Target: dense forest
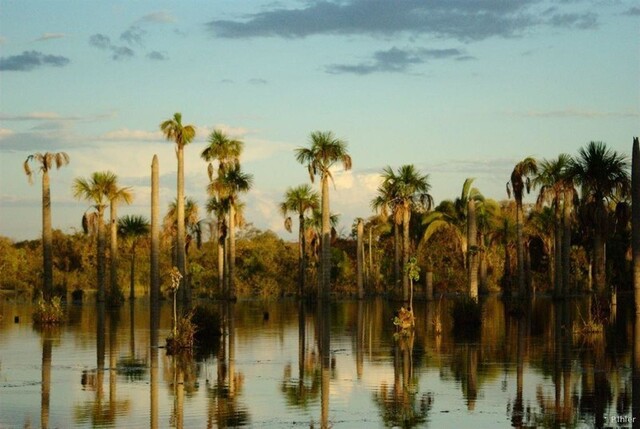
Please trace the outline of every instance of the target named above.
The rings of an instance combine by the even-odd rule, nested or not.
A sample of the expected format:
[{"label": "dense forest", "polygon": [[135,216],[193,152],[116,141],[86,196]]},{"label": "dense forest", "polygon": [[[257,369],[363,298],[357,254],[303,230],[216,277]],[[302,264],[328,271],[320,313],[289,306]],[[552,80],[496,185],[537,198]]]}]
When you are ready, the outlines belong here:
[{"label": "dense forest", "polygon": [[[428,174],[410,164],[381,170],[381,184],[369,208],[362,207],[363,217],[355,220],[349,236],[338,236],[335,227],[340,217],[329,210],[332,170],[352,168],[347,143],[330,132],[311,132],[308,146],[297,148],[291,157],[308,169],[311,183],[319,182],[320,192],[308,183],[286,189],[279,204],[285,227],[291,232],[297,225],[297,239],[287,242],[272,232],[258,230],[243,215],[244,199],[251,189],[253,177],[241,168],[242,142],[215,129],[201,155],[209,178],[207,207],[199,207],[193,198],[184,195],[183,152],[196,133],[192,126],[184,125],[178,112],[160,126],[168,141],[175,142],[178,165],[178,196],[161,214],[158,207],[152,210],[151,221],[144,216],[117,216],[117,206],[133,201],[132,189],[119,186],[117,174],[106,171],[74,179],[73,195],[91,205],[82,218],[83,232],[66,233],[51,226],[49,175],[73,160],[66,152],[29,155],[24,164],[29,181],[36,174],[41,174],[43,199],[43,239],[16,242],[0,237],[0,289],[26,294],[65,295],[79,290],[97,293],[97,300],[118,301],[153,294],[154,272],[165,296],[169,272],[175,265],[184,276],[180,298],[211,297],[215,298],[305,296],[347,296],[382,295],[407,300],[409,280],[406,265],[413,256],[423,274],[416,286],[415,296],[431,298],[434,293],[515,293],[548,292],[559,298],[592,290],[603,294],[631,287],[631,164],[627,156],[612,150],[603,142],[590,142],[573,154],[561,154],[552,159],[526,158],[515,164],[511,176],[506,178],[505,200],[486,199],[470,177],[460,184],[460,196],[434,204]],[[528,193],[535,197],[535,204],[522,203]]]}]

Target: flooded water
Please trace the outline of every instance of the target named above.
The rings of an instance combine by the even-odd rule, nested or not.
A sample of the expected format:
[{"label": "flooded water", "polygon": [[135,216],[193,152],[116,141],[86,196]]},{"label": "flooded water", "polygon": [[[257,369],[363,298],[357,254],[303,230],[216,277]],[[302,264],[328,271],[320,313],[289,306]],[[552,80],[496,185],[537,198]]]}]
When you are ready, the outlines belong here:
[{"label": "flooded water", "polygon": [[92,303],[67,307],[68,322],[57,329],[38,330],[31,324],[31,305],[4,300],[0,306],[0,428],[141,427],[161,428],[266,427],[368,427],[463,427],[484,428],[507,427],[631,427],[634,377],[633,352],[634,318],[627,297],[618,297],[618,308],[612,308],[602,334],[585,334],[573,330],[588,318],[590,303],[586,300],[557,303],[538,297],[526,308],[507,308],[497,297],[483,300],[483,323],[478,335],[453,335],[449,300],[416,304],[417,325],[414,334],[394,339],[393,313],[398,304],[381,301],[351,301],[320,305],[302,305],[293,301],[273,302],[206,303],[220,317],[223,334],[190,356],[168,356],[163,346],[171,328],[171,307],[166,302],[161,309],[157,328],[151,329],[149,304],[141,300],[112,312]]}]

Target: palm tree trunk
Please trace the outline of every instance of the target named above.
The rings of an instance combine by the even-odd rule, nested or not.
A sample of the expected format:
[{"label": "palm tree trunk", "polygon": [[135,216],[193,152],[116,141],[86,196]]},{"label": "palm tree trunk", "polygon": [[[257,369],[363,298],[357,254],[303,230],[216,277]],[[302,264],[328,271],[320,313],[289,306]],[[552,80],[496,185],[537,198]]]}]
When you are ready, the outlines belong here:
[{"label": "palm tree trunk", "polygon": [[151,195],[151,235],[150,276],[150,296],[152,308],[159,303],[160,287],[159,262],[159,244],[160,222],[159,193],[159,167],[157,155],[154,155],[152,162]]},{"label": "palm tree trunk", "polygon": [[104,206],[100,205],[98,208],[98,225],[97,248],[97,269],[98,291],[97,298],[98,302],[104,302],[105,298],[105,246],[105,237],[104,214]]},{"label": "palm tree trunk", "polygon": [[520,295],[524,295],[525,291],[524,257],[523,228],[523,216],[522,201],[516,201],[516,224],[517,246],[517,263],[518,285],[518,290]]},{"label": "palm tree trunk", "polygon": [[402,258],[402,265],[403,269],[402,284],[403,301],[406,302],[409,300],[409,279],[408,272],[404,269],[409,262],[410,238],[409,240],[410,213],[410,207],[404,207],[403,216],[403,235]]},{"label": "palm tree trunk", "polygon": [[305,276],[306,272],[305,249],[306,247],[304,229],[304,213],[302,210],[299,214],[299,237],[298,242],[299,262],[298,295],[299,299],[303,297],[305,293]]},{"label": "palm tree trunk", "polygon": [[399,284],[400,280],[400,236],[399,227],[398,223],[393,220],[394,228],[394,239],[393,243],[394,249],[394,281],[393,294],[396,294],[397,288]]},{"label": "palm tree trunk", "polygon": [[235,207],[234,203],[230,204],[229,217],[229,298],[233,301],[237,299],[236,293],[235,278]]},{"label": "palm tree trunk", "polygon": [[561,265],[562,273],[562,289],[561,293],[564,298],[569,294],[570,284],[571,252],[571,215],[572,205],[571,200],[573,196],[571,191],[565,191],[562,215],[562,244],[561,255],[562,261]]},{"label": "palm tree trunk", "polygon": [[176,241],[177,261],[177,267],[182,276],[178,298],[181,301],[186,302],[188,298],[186,276],[185,234],[185,212],[184,189],[184,147],[178,144],[177,155],[178,164],[177,179],[177,237]]},{"label": "palm tree trunk", "polygon": [[131,254],[130,277],[130,299],[132,302],[135,298],[135,291],[134,287],[135,283],[134,278],[135,280],[135,265],[136,253],[136,249],[135,242],[132,246],[131,250]]},{"label": "palm tree trunk", "polygon": [[633,140],[632,163],[632,253],[633,275],[633,280],[635,307],[636,314],[640,314],[640,145],[639,140],[636,136]]},{"label": "palm tree trunk", "polygon": [[468,265],[468,291],[470,298],[477,301],[478,297],[478,259],[477,232],[475,208],[475,204],[474,200],[470,199],[467,204],[467,244],[468,242],[467,253],[469,262]]},{"label": "palm tree trunk", "polygon": [[555,206],[554,227],[554,295],[557,299],[562,296],[564,287],[563,288],[562,265],[562,231],[559,222],[559,202],[556,198]]},{"label": "palm tree trunk", "polygon": [[118,283],[117,272],[118,260],[117,227],[117,204],[115,200],[111,200],[110,211],[110,301],[112,305],[118,303]]},{"label": "palm tree trunk", "polygon": [[217,224],[218,222],[217,230],[218,228],[217,253],[218,282],[220,296],[224,296],[225,292],[225,276],[224,274],[225,266],[224,259],[225,261],[224,244],[225,237],[223,236],[222,225],[222,220],[218,219]]},{"label": "palm tree trunk", "polygon": [[363,300],[364,296],[364,251],[363,242],[364,228],[364,224],[362,219],[358,219],[357,226],[357,278],[358,298]]},{"label": "palm tree trunk", "polygon": [[330,290],[331,286],[330,282],[331,270],[331,255],[330,244],[331,236],[330,215],[329,196],[328,177],[326,174],[322,176],[322,222],[321,255],[322,263],[321,267],[322,271],[320,297],[322,299],[328,299],[330,295]]},{"label": "palm tree trunk", "polygon": [[594,273],[593,277],[596,291],[600,293],[604,291],[606,279],[605,272],[605,247],[606,239],[598,226],[594,234],[593,263]]},{"label": "palm tree trunk", "polygon": [[53,291],[53,270],[52,237],[51,214],[50,181],[48,172],[44,169],[42,176],[42,212],[43,234],[43,275],[44,279],[43,290],[43,297],[47,302],[51,299]]},{"label": "palm tree trunk", "polygon": [[479,234],[479,247],[481,248],[479,264],[479,283],[480,293],[488,293],[487,274],[487,260],[486,258],[487,254],[487,250],[485,246],[485,234],[481,230]]}]

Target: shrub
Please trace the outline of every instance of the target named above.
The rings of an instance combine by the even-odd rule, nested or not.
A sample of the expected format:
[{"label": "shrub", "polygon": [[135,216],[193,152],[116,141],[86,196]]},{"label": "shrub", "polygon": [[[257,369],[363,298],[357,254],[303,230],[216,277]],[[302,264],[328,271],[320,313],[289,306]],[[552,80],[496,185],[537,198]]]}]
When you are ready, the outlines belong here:
[{"label": "shrub", "polygon": [[62,307],[62,302],[59,296],[53,297],[49,303],[43,297],[41,293],[36,303],[36,307],[33,316],[32,315],[34,323],[41,325],[57,324],[62,322],[64,318],[64,311]]}]

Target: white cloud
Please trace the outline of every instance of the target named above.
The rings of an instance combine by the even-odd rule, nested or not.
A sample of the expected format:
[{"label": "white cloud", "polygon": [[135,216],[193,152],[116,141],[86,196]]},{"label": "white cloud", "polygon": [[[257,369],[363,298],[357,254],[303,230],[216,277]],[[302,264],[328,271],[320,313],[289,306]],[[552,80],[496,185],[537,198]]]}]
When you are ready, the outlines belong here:
[{"label": "white cloud", "polygon": [[99,137],[98,140],[119,141],[157,141],[164,140],[164,137],[161,131],[133,130],[126,128],[122,128],[116,130],[110,131]]},{"label": "white cloud", "polygon": [[141,18],[140,21],[154,23],[172,23],[176,21],[176,20],[169,12],[165,11],[158,11],[146,15]]},{"label": "white cloud", "polygon": [[11,130],[6,128],[0,128],[0,139],[10,136],[14,134],[14,131]]},{"label": "white cloud", "polygon": [[48,33],[43,33],[41,37],[35,40],[38,41],[45,41],[55,39],[64,38],[66,34],[62,33],[50,33],[46,32]]}]

